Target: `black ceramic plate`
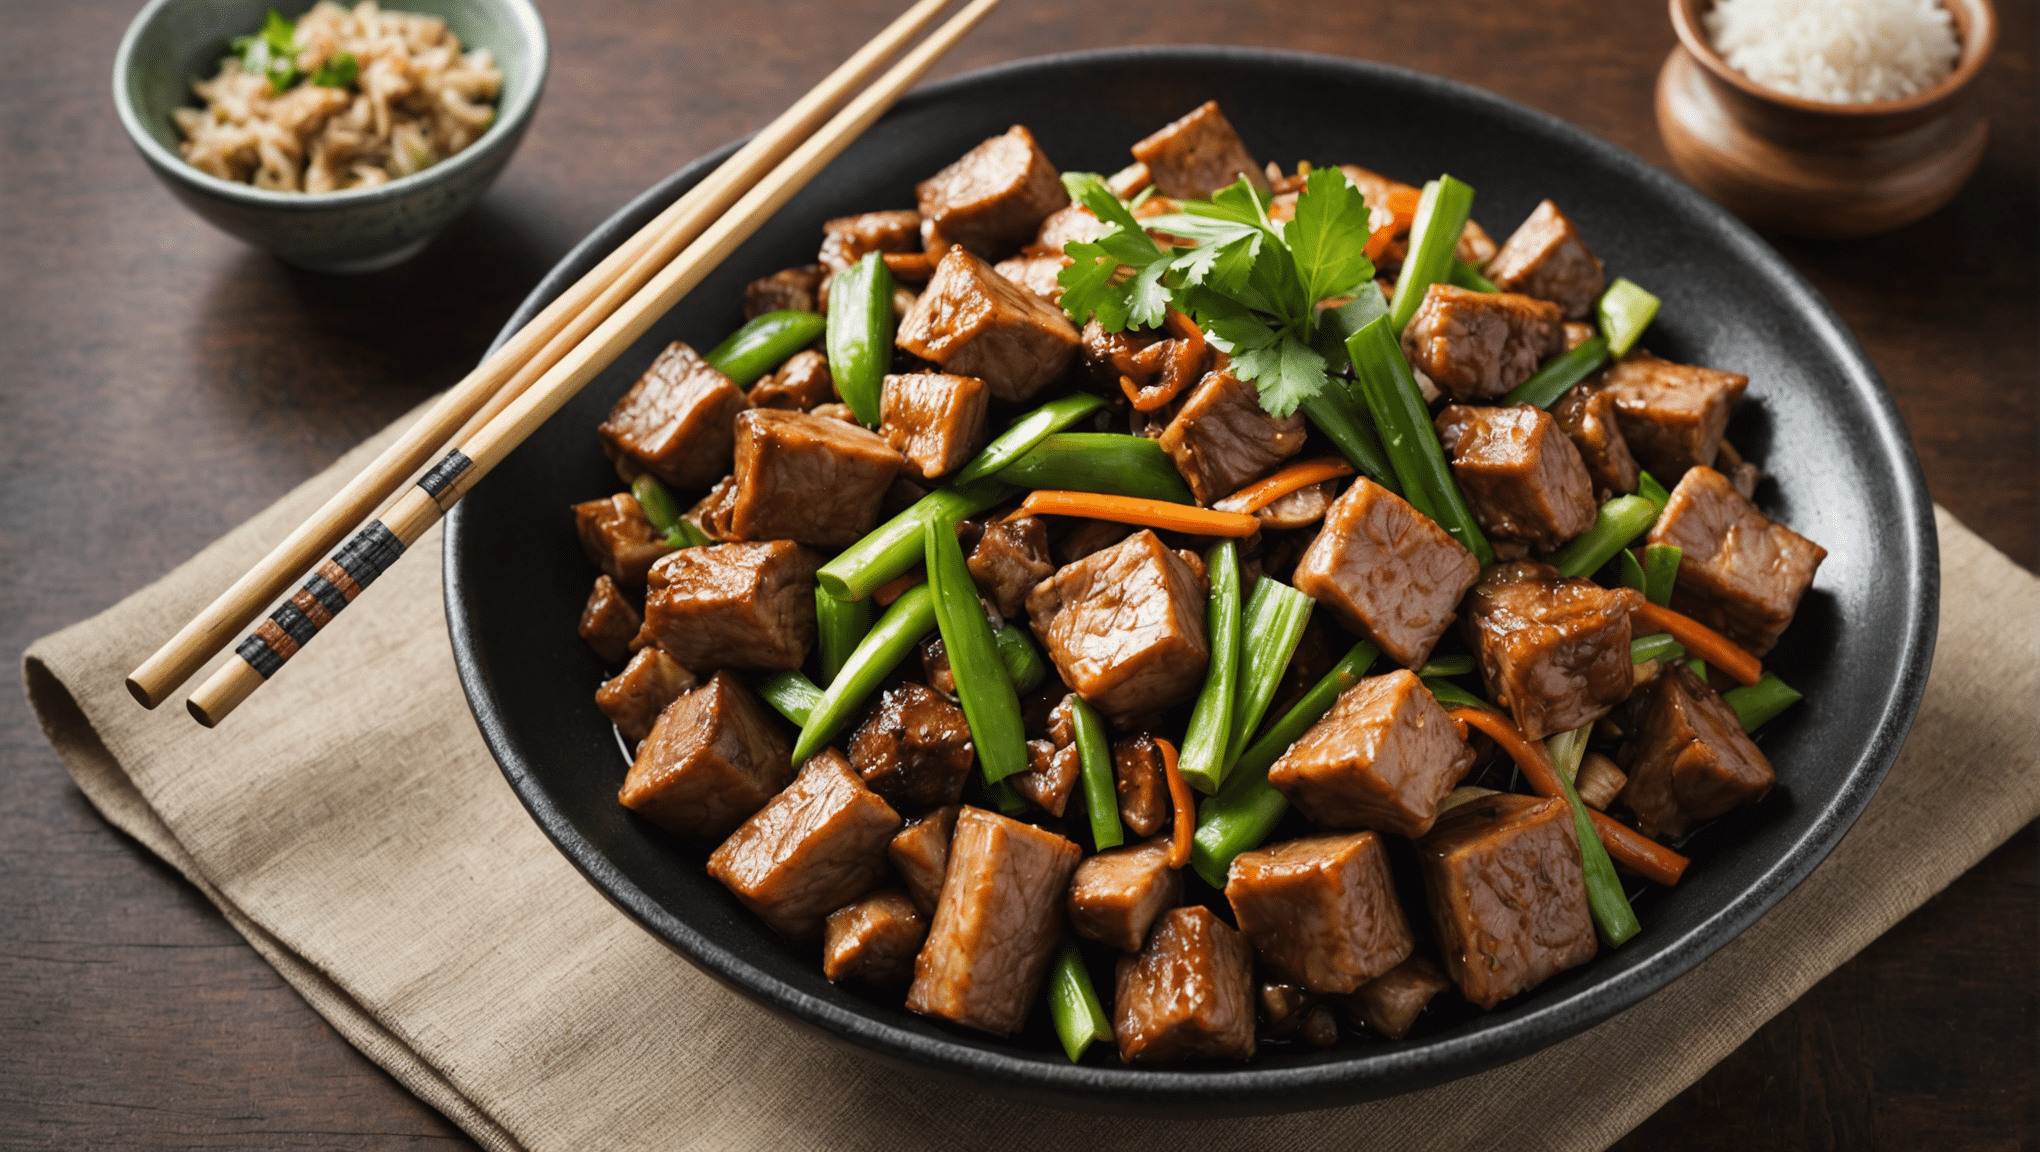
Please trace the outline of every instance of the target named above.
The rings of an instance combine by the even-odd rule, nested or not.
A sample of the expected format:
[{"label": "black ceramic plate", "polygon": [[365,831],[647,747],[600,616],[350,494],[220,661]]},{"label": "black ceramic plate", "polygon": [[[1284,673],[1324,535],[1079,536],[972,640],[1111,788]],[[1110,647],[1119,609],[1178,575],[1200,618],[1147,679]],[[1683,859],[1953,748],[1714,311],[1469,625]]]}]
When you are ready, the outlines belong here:
[{"label": "black ceramic plate", "polygon": [[[451,515],[444,548],[448,618],[464,686],[487,742],[534,819],[599,890],[676,951],[734,989],[829,1036],[905,1066],[953,1076],[978,1088],[1065,1106],[1177,1116],[1307,1109],[1406,1091],[1515,1059],[1604,1020],[1679,976],[1752,923],[1825,857],[1867,804],[1902,743],[1922,692],[1935,634],[1938,573],[1931,508],[1906,434],[1874,368],[1830,309],[1770,248],[1716,207],[1652,166],[1560,122],[1470,88],[1388,67],[1302,54],[1212,49],[1096,52],[1013,64],[937,84],[901,103],[642,340],[476,488]],[[1266,1054],[1250,1065],[1163,1071],[1122,1069],[1107,1050],[1070,1065],[1040,1022],[1010,1042],[947,1028],[828,984],[812,947],[784,943],[701,871],[701,854],[682,850],[616,802],[624,767],[613,733],[589,699],[604,672],[573,628],[592,576],[571,529],[568,505],[618,489],[592,429],[668,340],[708,348],[741,322],[740,291],[748,280],[813,258],[825,217],[914,204],[913,185],[986,137],[1023,122],[1064,170],[1114,171],[1130,143],[1208,98],[1217,98],[1258,158],[1359,163],[1415,183],[1447,170],[1478,189],[1474,216],[1502,237],[1547,195],[1566,208],[1610,270],[1655,290],[1665,303],[1647,342],[1660,356],[1747,373],[1751,381],[1729,436],[1769,474],[1758,499],[1770,513],[1829,548],[1829,558],[1770,664],[1809,699],[1762,734],[1781,784],[1764,802],[1718,823],[1700,837],[1684,884],[1649,901],[1639,938],[1486,1014],[1450,1015],[1401,1043],[1352,1036],[1326,1051]],[[597,229],[543,281],[504,330],[510,332],[711,168],[721,152],[668,177]]]}]

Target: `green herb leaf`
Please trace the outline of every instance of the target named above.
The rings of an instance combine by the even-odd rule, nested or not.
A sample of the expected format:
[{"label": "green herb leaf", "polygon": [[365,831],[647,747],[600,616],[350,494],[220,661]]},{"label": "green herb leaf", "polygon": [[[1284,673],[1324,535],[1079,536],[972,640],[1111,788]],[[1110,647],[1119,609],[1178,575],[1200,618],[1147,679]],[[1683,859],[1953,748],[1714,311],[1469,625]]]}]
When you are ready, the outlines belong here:
[{"label": "green herb leaf", "polygon": [[1268,347],[1247,350],[1234,356],[1231,370],[1238,378],[1256,383],[1263,408],[1276,417],[1288,417],[1305,401],[1317,395],[1326,385],[1325,359],[1295,335],[1286,333]]},{"label": "green herb leaf", "polygon": [[358,60],[349,52],[337,52],[309,76],[312,85],[345,89],[354,86],[358,75]]},{"label": "green herb leaf", "polygon": [[1312,172],[1297,203],[1295,217],[1283,228],[1283,238],[1292,255],[1306,296],[1312,302],[1347,295],[1374,275],[1374,265],[1364,252],[1370,233],[1370,212],[1362,196],[1339,168],[1323,168]]},{"label": "green herb leaf", "polygon": [[[1130,327],[1152,327],[1161,324],[1169,304],[1169,294],[1162,281],[1170,262],[1123,203],[1093,173],[1064,173],[1063,182],[1072,199],[1090,210],[1109,230],[1094,241],[1067,243],[1064,250],[1074,263],[1058,272],[1058,283],[1064,288],[1062,307],[1079,327],[1094,316],[1107,332],[1121,332]],[[1121,281],[1118,274],[1122,266],[1134,269],[1134,275]]]},{"label": "green herb leaf", "polygon": [[231,48],[240,58],[245,70],[269,76],[273,90],[280,92],[293,86],[303,78],[295,66],[295,23],[273,8],[267,10],[263,29],[258,33],[236,38],[231,43]]}]

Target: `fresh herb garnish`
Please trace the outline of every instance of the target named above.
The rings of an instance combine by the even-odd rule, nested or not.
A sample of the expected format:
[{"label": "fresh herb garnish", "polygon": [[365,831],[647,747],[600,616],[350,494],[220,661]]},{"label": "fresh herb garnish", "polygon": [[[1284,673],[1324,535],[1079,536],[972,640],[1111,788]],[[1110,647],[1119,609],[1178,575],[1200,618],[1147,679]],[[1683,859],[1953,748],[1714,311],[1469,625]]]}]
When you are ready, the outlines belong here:
[{"label": "fresh herb garnish", "polygon": [[263,29],[257,33],[236,38],[231,43],[231,49],[241,60],[245,70],[269,76],[273,90],[280,92],[298,83],[302,78],[295,65],[295,23],[271,7],[267,12]]},{"label": "fresh herb garnish", "polygon": [[312,85],[339,88],[351,88],[358,77],[358,62],[352,54],[342,51],[334,54],[310,75]]}]

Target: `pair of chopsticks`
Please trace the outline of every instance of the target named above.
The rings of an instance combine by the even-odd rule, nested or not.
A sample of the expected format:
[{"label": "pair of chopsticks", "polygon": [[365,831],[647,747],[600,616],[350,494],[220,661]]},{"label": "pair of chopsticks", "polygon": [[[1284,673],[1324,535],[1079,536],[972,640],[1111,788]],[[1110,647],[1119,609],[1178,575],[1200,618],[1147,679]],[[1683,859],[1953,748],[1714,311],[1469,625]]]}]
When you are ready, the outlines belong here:
[{"label": "pair of chopsticks", "polygon": [[[253,621],[310,568],[313,575],[235,648],[235,655],[188,698],[187,707],[200,724],[214,726],[269,678],[492,468],[646,331],[877,119],[998,4],[998,0],[973,0],[875,81],[873,75],[939,15],[949,0],[920,0],[731,157],[573,285],[451,390],[379,457],[129,676],[126,686],[144,707],[155,708]],[[401,489],[395,503],[349,538],[348,533]]]}]

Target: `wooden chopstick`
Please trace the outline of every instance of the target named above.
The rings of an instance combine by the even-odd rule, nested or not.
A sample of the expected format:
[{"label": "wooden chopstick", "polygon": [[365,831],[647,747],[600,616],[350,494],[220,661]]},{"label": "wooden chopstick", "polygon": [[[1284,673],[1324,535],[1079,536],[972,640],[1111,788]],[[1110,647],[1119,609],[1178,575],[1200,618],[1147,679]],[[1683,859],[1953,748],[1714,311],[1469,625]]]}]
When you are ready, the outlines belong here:
[{"label": "wooden chopstick", "polygon": [[799,144],[871,80],[881,67],[937,17],[950,0],[920,0],[711,173],[572,285],[443,396],[418,421],[314,514],[129,675],[126,687],[145,708],[157,706],[288,590],[289,586],[396,493],[430,461],[486,423],[550,369]]},{"label": "wooden chopstick", "polygon": [[471,487],[698,284],[922,77],[930,67],[994,8],[1000,0],[973,0],[796,148],[687,247],[493,419],[449,453],[379,519],[371,522],[320,567],[306,585],[237,647],[236,654],[186,701],[191,714],[203,725],[214,726],[283,666],[328,620],[430,528]]}]

